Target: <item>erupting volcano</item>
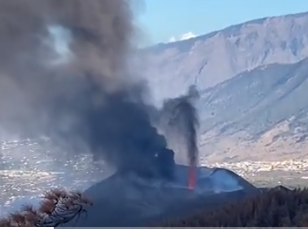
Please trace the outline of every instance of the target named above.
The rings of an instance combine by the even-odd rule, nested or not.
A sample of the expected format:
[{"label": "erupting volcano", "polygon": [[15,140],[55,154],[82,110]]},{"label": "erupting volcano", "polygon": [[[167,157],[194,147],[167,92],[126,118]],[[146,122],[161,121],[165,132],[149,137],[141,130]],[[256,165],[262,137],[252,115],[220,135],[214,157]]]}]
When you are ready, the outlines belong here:
[{"label": "erupting volcano", "polygon": [[[199,203],[213,206],[207,201],[199,201],[200,194],[214,195],[215,193],[237,191],[236,198],[255,188],[230,171],[204,168],[198,167],[198,117],[195,105],[199,94],[195,85],[190,87],[187,93],[179,97],[166,100],[161,108],[148,103],[151,87],[131,60],[140,54],[137,40],[133,6],[135,1],[120,0],[0,0],[0,122],[3,132],[9,135],[25,137],[34,137],[47,136],[53,144],[63,149],[61,156],[65,155],[67,160],[88,153],[97,164],[102,161],[106,167],[114,169],[114,174],[85,191],[85,195],[95,202],[89,213],[89,218],[81,221],[78,226],[125,226],[144,225],[159,219],[165,219],[172,213],[187,214]],[[176,165],[176,155],[185,155],[186,166]],[[60,155],[52,151],[44,150],[49,157],[56,158]],[[65,166],[64,160],[55,166],[61,167]]]},{"label": "erupting volcano", "polygon": [[188,174],[188,189],[194,189],[196,182],[196,169],[198,165],[198,138],[197,140],[199,123],[197,111],[195,104],[199,98],[199,94],[197,89],[195,85],[191,86],[186,94],[180,97],[166,100],[163,105],[161,112],[161,127],[168,141],[168,145],[172,148],[179,154],[185,154],[187,157],[189,167]]}]

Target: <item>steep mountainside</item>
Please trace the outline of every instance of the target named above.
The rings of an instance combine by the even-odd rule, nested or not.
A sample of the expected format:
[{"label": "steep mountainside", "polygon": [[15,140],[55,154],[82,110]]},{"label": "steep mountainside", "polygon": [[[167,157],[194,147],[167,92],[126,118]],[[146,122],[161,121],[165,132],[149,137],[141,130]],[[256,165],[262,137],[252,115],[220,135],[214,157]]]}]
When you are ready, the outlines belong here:
[{"label": "steep mountainside", "polygon": [[155,101],[159,104],[164,97],[175,97],[185,92],[190,84],[195,83],[202,94],[202,99],[198,105],[201,121],[200,154],[209,162],[256,160],[271,160],[280,161],[286,159],[299,159],[308,157],[308,104],[308,12],[297,14],[259,19],[236,25],[205,35],[182,41],[157,45],[144,50],[147,57],[142,63],[150,84]]},{"label": "steep mountainside", "polygon": [[204,91],[199,105],[202,124],[202,153],[212,158],[222,160],[234,160],[253,159],[257,160],[268,159],[276,160],[286,158],[290,159],[295,158],[305,158],[308,154],[308,64],[308,58],[297,63],[291,64],[272,64],[265,67],[260,67],[253,70],[244,72],[210,89]]},{"label": "steep mountainside", "polygon": [[191,84],[196,80],[200,89],[205,89],[216,85],[235,76],[241,72],[270,64],[278,63],[282,64],[289,63],[295,63],[303,59],[308,56],[308,13],[297,14],[260,19],[229,27],[223,30],[212,33],[187,40],[164,44],[159,44],[144,51],[148,55],[146,71],[154,91],[154,96],[157,98],[177,96],[187,89],[187,84]]}]

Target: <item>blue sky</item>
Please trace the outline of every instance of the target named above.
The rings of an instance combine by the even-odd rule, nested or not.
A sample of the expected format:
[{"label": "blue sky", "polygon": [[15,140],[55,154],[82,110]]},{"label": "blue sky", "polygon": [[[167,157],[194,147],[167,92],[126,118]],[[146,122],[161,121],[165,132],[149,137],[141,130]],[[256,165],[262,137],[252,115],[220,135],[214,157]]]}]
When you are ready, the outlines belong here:
[{"label": "blue sky", "polygon": [[213,31],[222,29],[228,26],[254,19],[263,17],[302,12],[308,11],[308,0],[144,0],[145,4],[139,7],[138,18],[145,35],[146,43],[151,43],[166,42],[172,37],[178,39],[183,34],[190,32],[196,35],[201,35]]}]

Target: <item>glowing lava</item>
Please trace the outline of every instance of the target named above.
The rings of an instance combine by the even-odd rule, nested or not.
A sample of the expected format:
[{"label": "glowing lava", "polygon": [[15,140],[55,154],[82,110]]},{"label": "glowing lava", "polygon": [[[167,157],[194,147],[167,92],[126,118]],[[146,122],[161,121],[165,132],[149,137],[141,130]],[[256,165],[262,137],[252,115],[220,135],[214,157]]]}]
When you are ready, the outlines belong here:
[{"label": "glowing lava", "polygon": [[188,182],[188,189],[194,190],[193,189],[195,188],[196,180],[196,167],[192,165],[189,166]]}]

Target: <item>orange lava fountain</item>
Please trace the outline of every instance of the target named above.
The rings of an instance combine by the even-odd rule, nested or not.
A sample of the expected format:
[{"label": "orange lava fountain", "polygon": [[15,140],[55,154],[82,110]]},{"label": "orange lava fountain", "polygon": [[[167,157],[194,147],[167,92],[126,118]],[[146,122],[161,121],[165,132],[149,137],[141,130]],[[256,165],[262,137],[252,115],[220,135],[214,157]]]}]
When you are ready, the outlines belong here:
[{"label": "orange lava fountain", "polygon": [[188,189],[193,190],[194,190],[196,183],[196,167],[192,165],[189,166],[188,182]]}]

